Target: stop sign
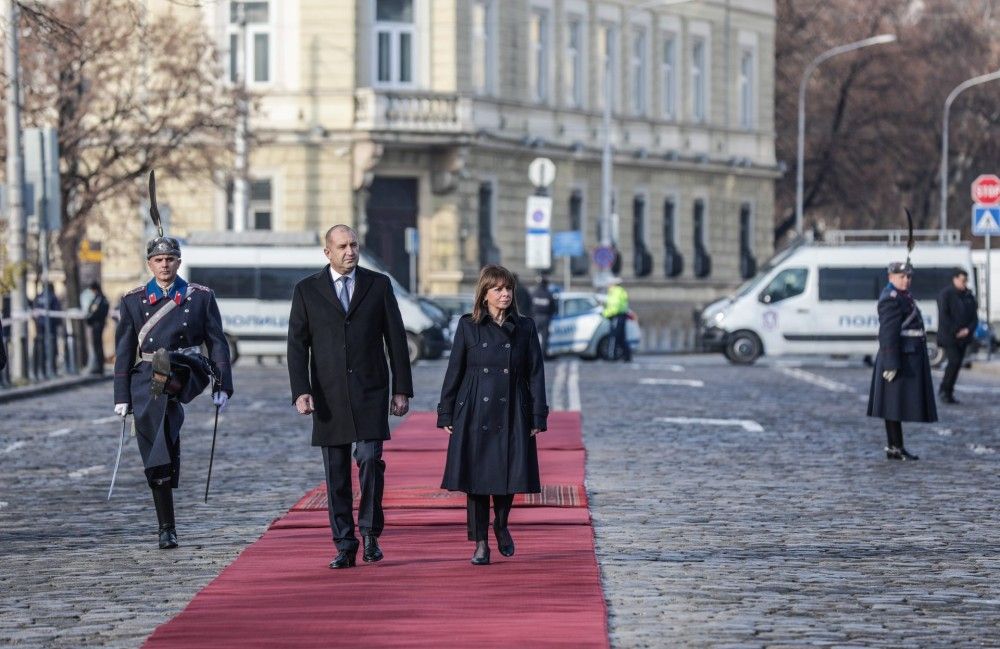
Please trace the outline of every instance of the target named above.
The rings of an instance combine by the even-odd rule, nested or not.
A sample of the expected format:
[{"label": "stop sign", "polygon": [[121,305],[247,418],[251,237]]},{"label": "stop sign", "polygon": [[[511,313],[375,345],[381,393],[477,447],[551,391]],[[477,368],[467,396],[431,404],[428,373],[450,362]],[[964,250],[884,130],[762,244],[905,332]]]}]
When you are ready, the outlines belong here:
[{"label": "stop sign", "polygon": [[1000,177],[992,174],[984,174],[976,178],[971,185],[971,193],[973,201],[978,204],[985,205],[995,205],[1000,204]]}]

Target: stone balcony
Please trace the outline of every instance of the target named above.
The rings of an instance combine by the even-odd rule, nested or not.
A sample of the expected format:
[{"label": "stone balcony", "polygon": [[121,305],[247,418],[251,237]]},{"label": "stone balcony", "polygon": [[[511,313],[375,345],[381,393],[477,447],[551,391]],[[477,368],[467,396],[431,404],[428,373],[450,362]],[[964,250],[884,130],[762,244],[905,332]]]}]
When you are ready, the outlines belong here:
[{"label": "stone balcony", "polygon": [[355,113],[354,124],[355,130],[402,134],[416,134],[430,136],[449,136],[469,134],[473,131],[471,100],[451,93],[438,93],[422,91],[389,90],[363,88],[356,90],[354,98]]}]

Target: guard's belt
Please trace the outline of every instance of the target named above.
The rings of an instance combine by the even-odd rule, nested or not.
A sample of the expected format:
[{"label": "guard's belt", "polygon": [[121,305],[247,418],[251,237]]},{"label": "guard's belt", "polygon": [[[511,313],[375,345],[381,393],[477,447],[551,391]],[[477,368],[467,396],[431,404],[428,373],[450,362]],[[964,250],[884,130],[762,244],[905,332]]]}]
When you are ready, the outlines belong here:
[{"label": "guard's belt", "polygon": [[[187,356],[192,356],[200,354],[200,346],[191,346],[193,347],[182,348],[174,350],[168,350],[172,353],[180,353]],[[155,353],[146,353],[144,352],[140,354],[140,360],[143,362],[151,362]]]},{"label": "guard's belt", "polygon": [[923,337],[927,334],[924,330],[920,329],[908,329],[900,331],[900,336],[913,337]]}]

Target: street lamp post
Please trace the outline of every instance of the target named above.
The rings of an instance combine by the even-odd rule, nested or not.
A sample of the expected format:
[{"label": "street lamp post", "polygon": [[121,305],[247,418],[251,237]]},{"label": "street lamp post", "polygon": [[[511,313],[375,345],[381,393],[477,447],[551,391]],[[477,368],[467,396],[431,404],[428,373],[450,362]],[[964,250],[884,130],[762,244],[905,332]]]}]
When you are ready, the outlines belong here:
[{"label": "street lamp post", "polygon": [[798,132],[797,155],[796,200],[795,227],[796,234],[801,236],[803,231],[804,140],[805,132],[805,108],[806,90],[810,77],[818,66],[825,61],[838,55],[871,46],[896,42],[896,36],[892,34],[883,34],[833,48],[822,53],[810,62],[803,74],[800,84],[798,102]]},{"label": "street lamp post", "polygon": [[[611,210],[611,192],[613,172],[613,152],[611,138],[612,74],[612,57],[609,48],[610,44],[605,42],[604,84],[603,127],[604,136],[601,169],[602,173],[601,210],[601,246],[611,246],[612,215]],[[640,4],[626,8],[623,24],[622,35],[627,27],[629,20],[634,13],[645,10],[681,4],[695,0],[649,0]],[[619,52],[621,51],[620,42],[615,44]]]},{"label": "street lamp post", "polygon": [[939,234],[940,240],[944,241],[947,224],[947,190],[949,155],[949,120],[951,106],[957,96],[967,89],[993,80],[1000,79],[1000,70],[971,78],[961,83],[952,90],[945,101],[943,115],[941,167],[940,172],[940,230]]}]

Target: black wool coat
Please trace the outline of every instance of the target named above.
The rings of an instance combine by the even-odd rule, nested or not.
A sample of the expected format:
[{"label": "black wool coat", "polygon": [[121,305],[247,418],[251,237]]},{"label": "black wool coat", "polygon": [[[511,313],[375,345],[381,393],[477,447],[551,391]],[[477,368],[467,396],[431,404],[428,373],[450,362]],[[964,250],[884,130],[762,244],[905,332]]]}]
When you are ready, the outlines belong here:
[{"label": "black wool coat", "polygon": [[[879,325],[879,350],[875,360],[869,398],[867,415],[892,421],[937,422],[937,413],[926,340],[926,336],[903,336],[901,331],[924,330],[923,316],[909,292],[898,291],[890,285],[883,290],[878,303]],[[897,374],[891,382],[883,378],[883,371],[896,370]]]},{"label": "black wool coat", "polygon": [[311,394],[314,399],[312,446],[327,446],[349,444],[359,440],[386,440],[390,437],[388,423],[390,393],[413,397],[406,333],[389,277],[358,266],[351,302],[346,313],[336,294],[328,265],[316,274],[300,281],[294,289],[289,319],[287,361],[293,403],[302,394]]},{"label": "black wool coat", "polygon": [[538,493],[540,486],[536,441],[530,434],[532,429],[546,430],[548,409],[545,391],[544,362],[535,325],[532,319],[515,315],[499,326],[487,315],[477,323],[467,314],[460,319],[442,388],[437,423],[438,427],[453,426],[441,488],[473,494],[491,494]]},{"label": "black wool coat", "polygon": [[[952,285],[942,290],[937,299],[939,316],[939,323],[937,335],[937,343],[942,346],[965,346],[974,339],[975,330],[978,325],[978,309],[975,297],[970,290],[959,291]],[[960,339],[955,336],[961,328],[968,328],[969,335]]]}]

